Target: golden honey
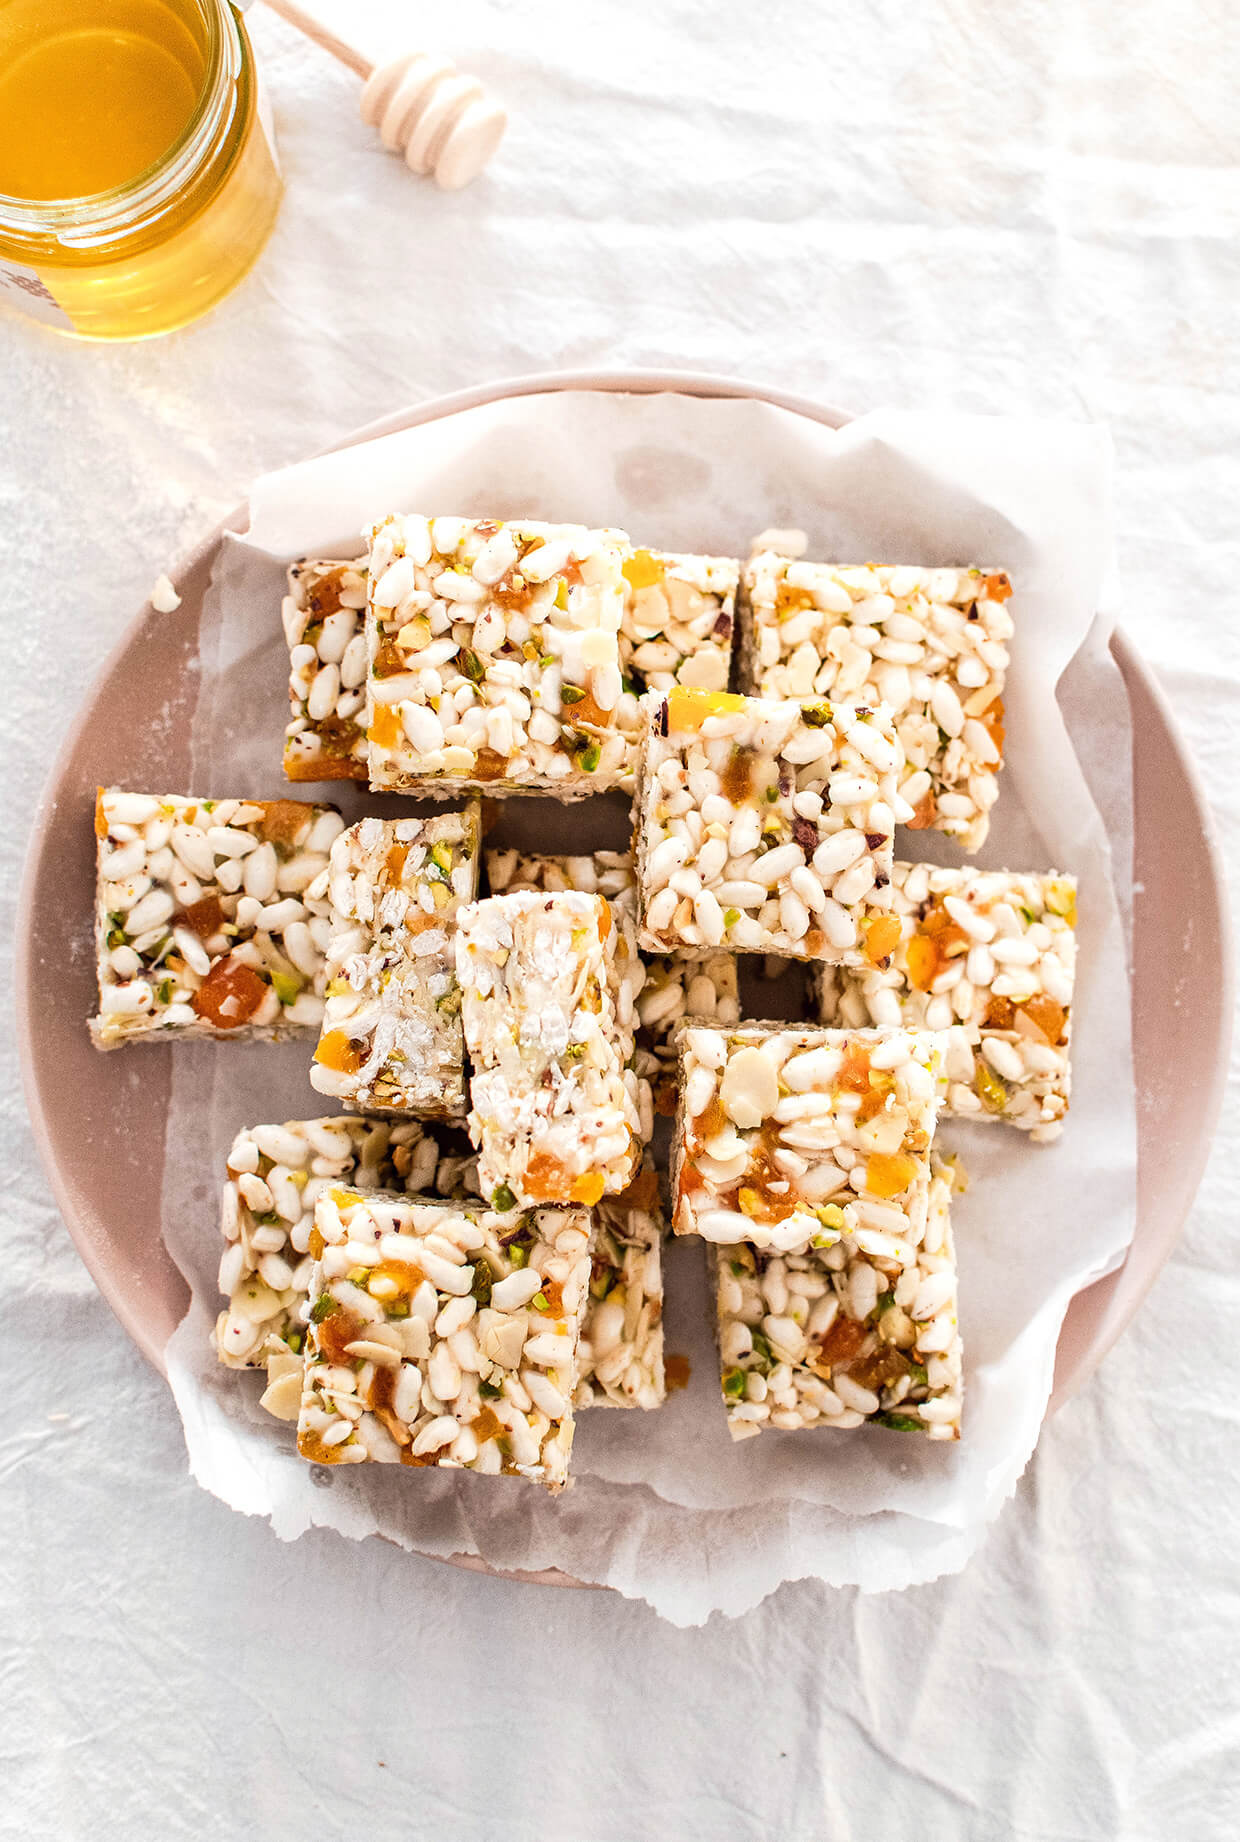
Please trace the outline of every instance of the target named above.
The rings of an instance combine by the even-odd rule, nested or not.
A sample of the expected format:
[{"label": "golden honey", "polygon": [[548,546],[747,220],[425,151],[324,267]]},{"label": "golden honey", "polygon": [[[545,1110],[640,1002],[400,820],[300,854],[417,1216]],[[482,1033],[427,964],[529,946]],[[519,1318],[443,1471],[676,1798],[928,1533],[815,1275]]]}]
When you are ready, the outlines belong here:
[{"label": "golden honey", "polygon": [[242,278],[261,250],[277,213],[281,187],[272,146],[259,112],[254,62],[242,22],[227,0],[0,0],[0,301],[67,331],[88,337],[131,339],[171,330],[206,311]]}]

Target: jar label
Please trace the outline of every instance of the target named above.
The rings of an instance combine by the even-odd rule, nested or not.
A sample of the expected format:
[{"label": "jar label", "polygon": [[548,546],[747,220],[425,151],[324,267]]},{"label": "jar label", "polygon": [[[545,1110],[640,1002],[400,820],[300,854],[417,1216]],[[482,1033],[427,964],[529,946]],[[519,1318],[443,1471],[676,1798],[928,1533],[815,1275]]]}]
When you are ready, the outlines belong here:
[{"label": "jar label", "polygon": [[30,317],[62,329],[72,329],[73,323],[35,270],[13,262],[7,258],[0,258],[0,300],[8,303]]}]

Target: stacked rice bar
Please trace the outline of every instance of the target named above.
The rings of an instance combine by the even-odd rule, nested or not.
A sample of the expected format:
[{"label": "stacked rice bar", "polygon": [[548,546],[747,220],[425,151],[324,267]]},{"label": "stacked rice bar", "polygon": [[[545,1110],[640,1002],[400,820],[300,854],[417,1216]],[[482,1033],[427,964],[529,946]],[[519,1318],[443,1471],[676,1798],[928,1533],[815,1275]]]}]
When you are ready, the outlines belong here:
[{"label": "stacked rice bar", "polygon": [[[644,955],[644,977],[637,1000],[637,1028],[634,1066],[638,1076],[652,1084],[654,1111],[666,1115],[674,1112],[677,1082],[676,1026],[688,1015],[727,1025],[740,1021],[736,959],[722,951],[699,958],[664,955]],[[622,909],[635,902],[636,883],[630,854],[604,851],[580,856],[533,856],[510,850],[485,852],[488,885],[493,894],[526,890],[575,890],[603,895],[614,903],[622,898]]]},{"label": "stacked rice bar", "polygon": [[465,1112],[464,1049],[453,939],[459,909],[476,896],[479,868],[480,810],[476,802],[463,811],[421,819],[382,820],[368,817],[341,834],[332,847],[329,885],[332,907],[327,993],[322,1030],[310,1076],[314,1088],[356,1110],[459,1117]]},{"label": "stacked rice bar", "polygon": [[[337,1116],[250,1127],[238,1132],[229,1154],[220,1216],[224,1247],[219,1270],[219,1287],[230,1303],[217,1319],[214,1340],[220,1360],[229,1367],[266,1368],[273,1385],[288,1369],[271,1366],[292,1355],[299,1373],[304,1332],[304,1307],[310,1279],[310,1238],[317,1198],[332,1186],[463,1195],[470,1159],[452,1154],[430,1130],[414,1120],[388,1121]],[[286,1389],[284,1401],[264,1396],[263,1404],[280,1418],[296,1418],[296,1395],[289,1406]]]},{"label": "stacked rice bar", "polygon": [[[851,1427],[907,1404],[904,1419],[939,1439],[959,1436],[960,1350],[955,1315],[955,1275],[946,1211],[950,1186],[934,1188],[930,1153],[937,1115],[943,1037],[907,1030],[846,1032],[746,1025],[730,1033],[689,1025],[682,1030],[683,1086],[673,1165],[674,1232],[699,1235],[716,1245],[723,1389],[734,1438],[769,1425],[787,1428],[820,1423]],[[923,1358],[942,1354],[932,1376]]]},{"label": "stacked rice bar", "polygon": [[460,913],[456,945],[465,1037],[474,1070],[470,1091],[470,1135],[480,1152],[479,1174],[482,1191],[500,1209],[555,1203],[593,1203],[625,1189],[634,1172],[642,1125],[638,1079],[631,1069],[632,1037],[617,1018],[617,930],[609,903],[602,897],[573,892],[548,895],[524,893],[487,898]]},{"label": "stacked rice bar", "polygon": [[305,558],[291,567],[281,615],[290,656],[289,697],[292,715],[284,735],[284,772],[290,781],[303,782],[342,779],[365,782],[368,774],[366,735],[363,724],[367,662],[364,622],[367,593],[367,567],[364,559],[355,563]]},{"label": "stacked rice bar", "polygon": [[889,712],[879,708],[757,699],[677,688],[651,703],[635,823],[642,908],[641,946],[652,951],[701,954],[720,949],[871,965],[885,958],[899,933],[890,916],[890,873],[895,823],[908,813],[896,791],[901,755]]},{"label": "stacked rice bar", "polygon": [[99,1014],[89,1022],[94,1042],[103,1050],[167,1035],[277,1037],[316,1028],[322,1016],[330,919],[327,893],[328,853],[344,823],[334,808],[290,801],[200,800],[100,788],[96,804],[97,873],[96,938]]},{"label": "stacked rice bar", "polygon": [[834,701],[883,703],[892,710],[904,757],[899,789],[914,828],[932,827],[953,837],[966,851],[976,851],[986,838],[1003,753],[1003,692],[1013,623],[1005,605],[1012,592],[1008,576],[1000,570],[828,564],[801,561],[763,549],[745,566],[740,614],[742,687],[765,697],[825,697]]},{"label": "stacked rice bar", "polygon": [[331,1188],[316,1201],[304,1376],[297,1444],[303,1457],[320,1464],[375,1462],[521,1474],[557,1490],[566,1482],[578,1372],[579,1337],[590,1280],[590,1220],[584,1209],[536,1209],[520,1215],[494,1213],[481,1204],[423,1202],[404,1197]]},{"label": "stacked rice bar", "polygon": [[[299,1411],[309,1290],[313,1263],[310,1247],[316,1201],[331,1189],[402,1191],[425,1200],[432,1194],[460,1201],[477,1196],[477,1154],[462,1155],[451,1134],[412,1120],[387,1121],[337,1116],[250,1127],[238,1133],[229,1155],[220,1216],[224,1242],[218,1283],[229,1304],[218,1316],[213,1339],[221,1363],[234,1368],[266,1368],[268,1384],[260,1403],[276,1418],[295,1421]],[[664,1399],[661,1244],[664,1230],[654,1169],[647,1165],[622,1195],[603,1199],[594,1209],[589,1295],[579,1349],[574,1404],[652,1408]]]},{"label": "stacked rice bar", "polygon": [[1058,1137],[1069,1105],[1071,1013],[1075,967],[1076,884],[1072,877],[895,863],[892,880],[894,911],[901,923],[901,937],[887,965],[862,971],[825,965],[814,971],[820,1021],[831,1026],[923,1027],[945,1032],[946,1112],[957,1116],[1002,1120],[1029,1132],[1034,1142],[1047,1143]]},{"label": "stacked rice bar", "polygon": [[542,792],[572,800],[616,785],[625,769],[627,746],[617,724],[622,685],[618,637],[625,589],[622,565],[629,544],[623,534],[577,526],[392,515],[375,526],[370,536],[366,724],[371,788],[437,795],[466,792]]}]

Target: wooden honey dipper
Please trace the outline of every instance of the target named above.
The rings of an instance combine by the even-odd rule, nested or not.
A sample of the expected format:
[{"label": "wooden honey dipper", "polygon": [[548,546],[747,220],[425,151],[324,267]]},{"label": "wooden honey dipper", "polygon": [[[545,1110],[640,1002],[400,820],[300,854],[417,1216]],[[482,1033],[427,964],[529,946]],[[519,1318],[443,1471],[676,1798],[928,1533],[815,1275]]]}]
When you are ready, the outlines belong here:
[{"label": "wooden honey dipper", "polygon": [[466,186],[481,172],[496,150],[508,123],[505,110],[487,97],[479,80],[461,74],[449,60],[421,52],[408,53],[377,66],[290,0],[266,0],[267,7],[364,80],[360,109],[363,121],[376,128],[385,147],[401,153],[412,172],[433,175],[439,187],[452,190]]}]

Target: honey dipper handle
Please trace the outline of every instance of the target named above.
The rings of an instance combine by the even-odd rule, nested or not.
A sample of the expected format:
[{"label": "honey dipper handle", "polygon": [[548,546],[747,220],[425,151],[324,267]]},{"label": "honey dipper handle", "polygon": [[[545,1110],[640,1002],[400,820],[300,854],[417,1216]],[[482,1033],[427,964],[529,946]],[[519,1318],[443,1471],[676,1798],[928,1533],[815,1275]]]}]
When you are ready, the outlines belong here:
[{"label": "honey dipper handle", "polygon": [[365,82],[372,74],[375,67],[361,53],[329,31],[323,24],[291,0],[265,0],[268,7],[336,60],[350,68]]}]

